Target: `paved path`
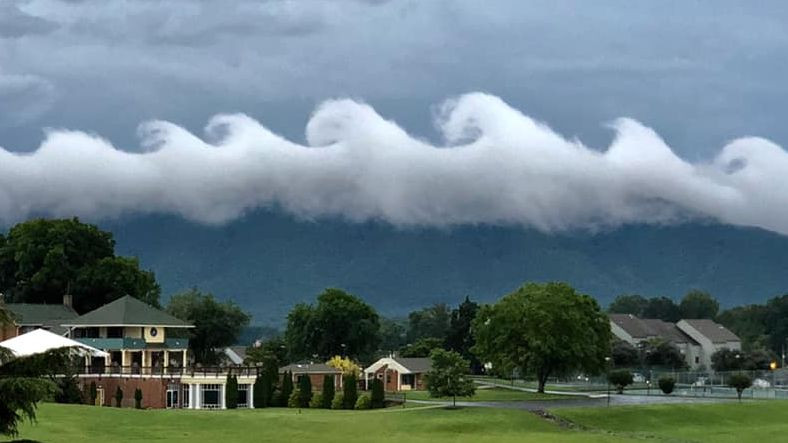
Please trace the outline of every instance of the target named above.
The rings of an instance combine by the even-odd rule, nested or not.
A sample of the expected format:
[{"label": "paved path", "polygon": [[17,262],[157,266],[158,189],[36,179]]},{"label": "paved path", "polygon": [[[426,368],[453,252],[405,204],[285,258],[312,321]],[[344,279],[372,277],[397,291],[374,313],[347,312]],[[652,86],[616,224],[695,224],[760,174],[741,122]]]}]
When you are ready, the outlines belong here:
[{"label": "paved path", "polygon": [[[512,390],[535,393],[537,392],[537,388],[529,388],[481,380],[474,380],[476,384],[483,386],[495,387]],[[606,394],[601,394],[597,392],[592,393],[590,392],[568,391],[545,390],[545,394],[555,394],[560,395],[581,397],[590,398],[606,398]]]},{"label": "paved path", "polygon": [[[482,407],[507,409],[540,410],[563,408],[586,407],[604,407],[608,405],[607,398],[578,398],[543,400],[484,402],[476,402],[458,401],[455,405],[465,407]],[[640,395],[615,395],[610,396],[610,406],[637,405],[662,404],[692,404],[728,402],[733,400],[717,398],[696,398]],[[451,406],[452,402],[421,400],[406,400],[411,403]]]}]

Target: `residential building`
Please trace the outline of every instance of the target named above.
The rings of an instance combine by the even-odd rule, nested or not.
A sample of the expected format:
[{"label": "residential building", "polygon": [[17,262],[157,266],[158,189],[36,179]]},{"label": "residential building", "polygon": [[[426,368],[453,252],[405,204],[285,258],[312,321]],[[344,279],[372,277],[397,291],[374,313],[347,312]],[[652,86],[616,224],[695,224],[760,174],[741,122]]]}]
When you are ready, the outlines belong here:
[{"label": "residential building", "polygon": [[385,390],[390,392],[397,391],[420,390],[426,389],[425,376],[427,372],[431,369],[431,359],[427,358],[404,358],[391,356],[382,358],[364,370],[365,386],[368,390],[370,378],[377,378],[383,380]]},{"label": "residential building", "polygon": [[708,319],[683,319],[676,324],[677,328],[690,337],[699,344],[702,349],[700,360],[701,364],[707,368],[711,368],[711,356],[716,352],[723,349],[728,349],[736,351],[741,350],[741,339],[722,325]]},{"label": "residential building", "polygon": [[317,391],[322,390],[325,376],[329,375],[334,377],[334,381],[335,389],[341,389],[343,385],[342,371],[338,369],[323,363],[296,363],[279,368],[280,377],[286,373],[290,373],[294,384],[298,384],[298,379],[302,376],[309,376],[313,390]]},{"label": "residential building", "polygon": [[64,335],[68,330],[60,325],[79,316],[71,306],[71,296],[65,295],[63,304],[40,304],[18,303],[7,303],[5,306],[12,314],[14,318],[14,324],[0,327],[0,341],[6,340],[26,333],[36,329],[44,329],[59,335]]}]

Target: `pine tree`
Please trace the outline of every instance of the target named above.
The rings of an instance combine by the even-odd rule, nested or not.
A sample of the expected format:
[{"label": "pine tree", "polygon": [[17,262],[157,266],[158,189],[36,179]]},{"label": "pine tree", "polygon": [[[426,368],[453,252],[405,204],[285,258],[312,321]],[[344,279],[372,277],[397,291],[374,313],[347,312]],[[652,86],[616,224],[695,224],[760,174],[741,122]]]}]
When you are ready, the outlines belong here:
[{"label": "pine tree", "polygon": [[134,397],[135,403],[135,408],[137,409],[141,409],[142,407],[142,401],[143,397],[142,392],[140,388],[136,388],[135,391]]},{"label": "pine tree", "polygon": [[383,381],[376,377],[373,381],[372,385],[371,402],[371,408],[383,408],[385,405],[385,394],[384,390]]},{"label": "pine tree", "polygon": [[312,397],[312,389],[311,380],[308,375],[303,375],[299,377],[299,406],[303,408],[308,408]]},{"label": "pine tree", "polygon": [[270,400],[268,396],[267,377],[267,373],[258,374],[255,380],[253,388],[253,400],[254,408],[264,408],[269,406]]},{"label": "pine tree", "polygon": [[116,389],[115,396],[116,407],[121,407],[123,396],[123,392],[120,386],[119,385]]},{"label": "pine tree", "polygon": [[334,376],[329,375],[325,375],[323,380],[322,397],[322,408],[327,409],[331,409],[332,402],[334,398],[335,392],[335,380]]},{"label": "pine tree", "polygon": [[282,385],[280,393],[279,402],[280,406],[284,407],[288,407],[288,400],[293,390],[292,374],[289,372],[285,372],[283,376]]},{"label": "pine tree", "polygon": [[238,401],[238,388],[237,379],[233,374],[228,374],[225,387],[225,407],[228,409],[236,409]]},{"label": "pine tree", "polygon": [[351,374],[346,376],[343,381],[343,405],[344,409],[354,409],[358,397],[357,388],[357,381],[355,375]]}]

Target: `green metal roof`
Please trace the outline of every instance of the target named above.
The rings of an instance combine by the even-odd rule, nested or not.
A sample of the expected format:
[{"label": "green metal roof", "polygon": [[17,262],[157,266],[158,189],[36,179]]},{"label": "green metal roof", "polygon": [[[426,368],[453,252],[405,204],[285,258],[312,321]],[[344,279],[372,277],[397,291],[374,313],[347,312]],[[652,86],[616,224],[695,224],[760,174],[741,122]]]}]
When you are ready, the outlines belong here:
[{"label": "green metal roof", "polygon": [[11,311],[14,316],[15,323],[19,326],[39,326],[49,330],[54,333],[63,335],[67,329],[60,324],[77,318],[78,314],[71,308],[65,305],[59,304],[39,304],[17,303],[9,303],[5,306]]},{"label": "green metal roof", "polygon": [[160,326],[176,328],[189,328],[194,326],[177,318],[165,312],[130,296],[125,296],[85,314],[72,321],[64,322],[62,326],[71,327],[108,326]]}]

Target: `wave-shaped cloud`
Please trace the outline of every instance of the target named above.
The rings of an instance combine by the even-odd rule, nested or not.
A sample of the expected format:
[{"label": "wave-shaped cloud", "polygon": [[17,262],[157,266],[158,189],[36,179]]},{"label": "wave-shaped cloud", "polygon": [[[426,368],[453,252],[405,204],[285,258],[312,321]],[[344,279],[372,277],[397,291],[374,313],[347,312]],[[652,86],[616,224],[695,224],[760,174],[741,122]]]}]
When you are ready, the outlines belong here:
[{"label": "wave-shaped cloud", "polygon": [[617,134],[609,148],[602,152],[565,138],[503,102],[499,97],[473,92],[445,102],[437,114],[436,123],[446,142],[438,147],[410,135],[393,122],[385,120],[368,105],[350,100],[330,100],[319,106],[306,127],[308,147],[296,144],[275,134],[246,115],[218,115],[209,122],[203,139],[172,123],[157,120],[140,126],[143,153],[122,151],[100,137],[80,131],[52,130],[36,152],[22,154],[0,149],[0,220],[10,223],[33,215],[80,216],[95,219],[135,213],[173,213],[201,223],[222,224],[257,208],[279,207],[299,217],[340,216],[352,221],[379,220],[398,225],[441,226],[484,223],[529,226],[545,231],[616,226],[631,223],[669,223],[698,218],[712,219],[731,224],[761,227],[788,235],[788,152],[761,138],[741,138],[725,146],[713,161],[692,164],[677,156],[654,131],[631,119],[619,119],[611,125]]}]

